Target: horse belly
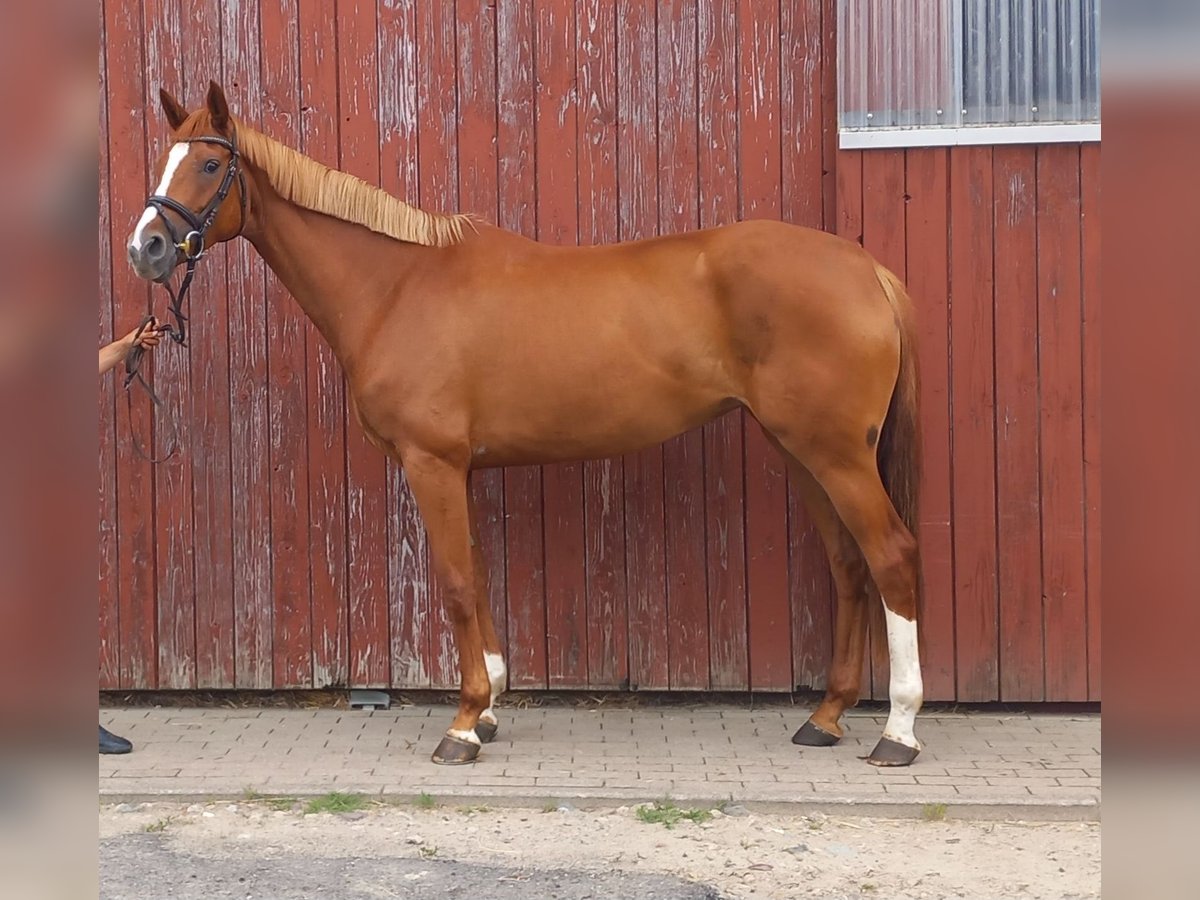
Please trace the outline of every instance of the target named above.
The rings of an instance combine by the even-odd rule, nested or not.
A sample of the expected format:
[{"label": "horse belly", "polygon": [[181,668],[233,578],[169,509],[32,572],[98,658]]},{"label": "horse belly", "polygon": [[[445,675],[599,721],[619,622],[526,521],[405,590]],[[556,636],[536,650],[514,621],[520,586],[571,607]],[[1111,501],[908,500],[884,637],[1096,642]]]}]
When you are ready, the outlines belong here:
[{"label": "horse belly", "polygon": [[479,467],[530,464],[609,457],[645,449],[706,422],[737,404],[736,400],[695,386],[661,385],[656,389],[629,390],[619,386],[606,391],[598,384],[594,389],[560,390],[527,393],[519,397],[500,398],[479,416],[472,431],[472,449],[474,464]]}]

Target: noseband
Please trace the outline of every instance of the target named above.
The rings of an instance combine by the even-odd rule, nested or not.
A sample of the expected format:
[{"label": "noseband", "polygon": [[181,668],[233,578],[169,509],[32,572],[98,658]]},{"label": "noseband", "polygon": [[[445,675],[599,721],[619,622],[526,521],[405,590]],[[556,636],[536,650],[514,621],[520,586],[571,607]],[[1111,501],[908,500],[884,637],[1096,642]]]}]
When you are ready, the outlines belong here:
[{"label": "noseband", "polygon": [[[176,328],[166,326],[165,330],[176,343],[183,345],[186,339],[185,326],[187,319],[182,310],[182,304],[191,282],[195,268],[205,251],[205,238],[229,192],[236,177],[239,181],[240,219],[238,232],[234,236],[240,235],[245,225],[246,193],[244,176],[239,166],[240,154],[236,145],[236,136],[231,140],[216,136],[204,136],[185,139],[182,143],[208,143],[226,148],[231,156],[221,183],[208,204],[198,214],[169,196],[152,194],[147,200],[147,205],[155,208],[165,224],[175,249],[183,253],[186,261],[186,272],[178,293],[171,288],[168,275],[160,282],[166,287],[171,298],[171,312],[176,321]],[[171,211],[181,217],[190,229],[181,239],[166,210]]]},{"label": "noseband", "polygon": [[[236,177],[239,183],[240,221],[236,236],[241,234],[245,224],[246,206],[246,184],[239,164],[240,154],[236,145],[236,135],[231,141],[215,135],[185,139],[182,143],[208,143],[226,148],[231,156],[221,183],[213,197],[198,214],[169,196],[152,194],[147,200],[147,206],[155,208],[165,225],[175,249],[183,253],[186,261],[186,271],[177,294],[170,285],[170,272],[160,280],[171,298],[170,311],[175,320],[175,327],[166,324],[161,327],[176,344],[184,345],[186,340],[185,323],[187,319],[182,307],[197,264],[206,251],[205,238],[229,192]],[[157,407],[162,406],[162,402],[139,372],[145,350],[136,343],[127,356],[125,382],[127,407],[130,403],[128,387],[136,377]],[[154,458],[143,451],[134,435],[133,446],[138,455],[152,463],[162,462],[174,455],[178,448],[176,440],[172,440],[173,447],[164,457]],[[181,238],[166,210],[179,216],[189,229]],[[155,324],[154,316],[148,316],[138,328],[137,337],[147,328]],[[172,420],[172,433],[178,434]],[[130,407],[130,421],[132,426],[132,411]]]}]

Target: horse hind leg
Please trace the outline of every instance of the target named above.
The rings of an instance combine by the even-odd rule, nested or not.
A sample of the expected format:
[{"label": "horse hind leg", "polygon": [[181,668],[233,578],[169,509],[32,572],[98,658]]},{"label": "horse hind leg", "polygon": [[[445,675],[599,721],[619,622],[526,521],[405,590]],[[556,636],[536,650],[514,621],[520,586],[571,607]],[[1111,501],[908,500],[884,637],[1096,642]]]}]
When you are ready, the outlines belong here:
[{"label": "horse hind leg", "polygon": [[890,663],[889,699],[890,710],[883,736],[867,759],[872,764],[882,766],[907,765],[913,761],[922,748],[914,733],[915,719],[923,701],[923,688],[920,668],[917,629],[919,566],[917,543],[898,515],[882,483],[873,456],[849,464],[840,462],[817,476],[842,520],[859,545],[883,602]]},{"label": "horse hind leg", "polygon": [[825,695],[820,705],[792,737],[793,744],[805,746],[830,746],[837,743],[843,735],[840,721],[845,710],[856,706],[860,695],[867,621],[868,573],[866,562],[853,537],[843,524],[825,492],[808,471],[780,446],[789,465],[794,483],[801,493],[810,516],[821,535],[829,560],[836,588],[837,602],[833,656],[831,660]]},{"label": "horse hind leg", "polygon": [[[882,483],[873,448],[864,444],[856,450],[852,441],[828,440],[826,449],[811,445],[804,457],[793,451],[787,433],[769,429],[772,439],[813,476],[860,551],[882,599],[890,660],[890,712],[883,736],[867,759],[878,766],[908,765],[922,749],[914,733],[915,718],[923,699],[916,624],[919,584],[917,542],[901,520]],[[845,664],[848,668],[852,653],[857,657],[856,676],[847,669],[839,672],[839,683],[849,684],[851,678],[861,679],[865,619],[861,622],[847,623]],[[848,555],[839,538],[830,562],[841,560],[847,591],[859,591],[858,575],[845,565]],[[837,705],[832,702],[814,725],[827,729]],[[839,584],[839,643],[842,639],[842,588]],[[823,737],[810,728],[808,736],[815,742]],[[829,735],[840,735],[840,729],[832,729]],[[820,522],[821,503],[815,504]]]}]

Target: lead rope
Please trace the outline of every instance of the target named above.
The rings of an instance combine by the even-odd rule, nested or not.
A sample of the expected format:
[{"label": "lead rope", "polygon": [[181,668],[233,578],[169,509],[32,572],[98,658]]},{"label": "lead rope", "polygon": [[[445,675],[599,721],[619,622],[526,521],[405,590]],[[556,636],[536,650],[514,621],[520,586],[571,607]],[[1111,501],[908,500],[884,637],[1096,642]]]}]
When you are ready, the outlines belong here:
[{"label": "lead rope", "polygon": [[[151,314],[143,320],[135,333],[134,344],[125,360],[126,375],[124,384],[129,425],[133,448],[139,457],[152,464],[160,464],[175,456],[179,448],[178,427],[174,418],[168,414],[163,414],[170,427],[171,448],[165,456],[155,458],[146,452],[139,441],[133,427],[131,389],[132,383],[136,380],[147,393],[155,409],[165,409],[165,405],[146,380],[140,371],[146,349],[136,343],[146,328],[156,324],[156,318]],[[162,327],[175,342],[182,344],[182,340],[176,338],[177,331],[168,324]]]}]

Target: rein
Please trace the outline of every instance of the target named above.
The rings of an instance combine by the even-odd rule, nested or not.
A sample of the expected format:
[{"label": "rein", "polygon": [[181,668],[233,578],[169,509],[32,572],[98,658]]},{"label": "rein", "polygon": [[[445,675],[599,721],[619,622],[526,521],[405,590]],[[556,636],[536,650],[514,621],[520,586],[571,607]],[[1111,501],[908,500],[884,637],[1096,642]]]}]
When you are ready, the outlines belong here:
[{"label": "rein", "polygon": [[[150,398],[154,407],[160,409],[164,407],[163,401],[154,391],[141,373],[140,368],[145,355],[145,348],[135,343],[148,326],[153,327],[157,322],[152,314],[142,321],[135,334],[135,342],[125,361],[126,376],[124,382],[127,411],[129,418],[133,449],[140,458],[153,464],[162,463],[174,456],[178,451],[178,428],[175,418],[171,416],[166,416],[171,428],[171,448],[164,457],[153,457],[145,451],[133,432],[132,419],[132,402],[129,388],[134,380],[138,381]],[[170,325],[164,325],[161,330],[166,330],[173,340],[175,332]]]},{"label": "rein", "polygon": [[[208,143],[226,148],[231,156],[221,183],[213,197],[198,214],[169,196],[150,195],[146,205],[154,208],[164,223],[175,249],[184,255],[187,269],[177,292],[171,287],[169,273],[157,282],[165,287],[170,298],[169,310],[175,321],[175,325],[165,324],[157,330],[166,333],[175,344],[186,347],[186,316],[183,306],[198,263],[205,253],[205,236],[212,225],[236,178],[239,182],[240,220],[236,237],[244,230],[246,211],[246,188],[244,175],[239,165],[240,157],[235,138],[231,141],[214,135],[184,139],[183,143]],[[151,314],[143,320],[135,333],[134,344],[125,360],[126,375],[124,385],[132,435],[132,404],[129,388],[135,379],[149,395],[154,407],[163,408],[164,404],[145,379],[140,370],[146,350],[135,342],[147,328],[156,325],[156,318]],[[178,452],[178,428],[175,418],[168,416],[172,435],[172,447],[164,457],[155,458],[146,453],[133,434],[133,447],[138,456],[153,464],[164,463]],[[179,216],[190,229],[181,238],[166,210]]]}]

